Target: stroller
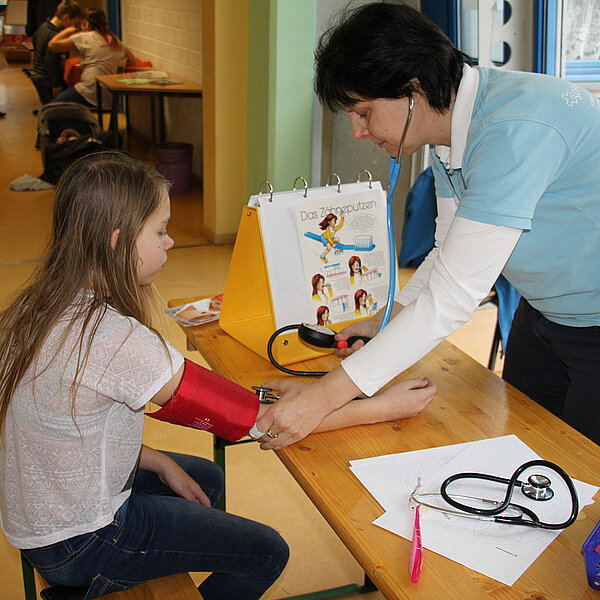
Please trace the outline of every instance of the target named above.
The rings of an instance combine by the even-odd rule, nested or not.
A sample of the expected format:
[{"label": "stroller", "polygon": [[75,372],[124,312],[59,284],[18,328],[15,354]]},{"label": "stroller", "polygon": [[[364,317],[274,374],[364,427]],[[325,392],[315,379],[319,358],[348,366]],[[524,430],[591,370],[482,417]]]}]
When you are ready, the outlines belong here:
[{"label": "stroller", "polygon": [[74,160],[85,155],[103,150],[114,149],[119,146],[119,141],[113,132],[103,132],[98,122],[88,107],[78,103],[65,102],[47,104],[40,109],[38,117],[38,123],[42,164],[44,171],[40,179],[55,185],[64,169]]}]

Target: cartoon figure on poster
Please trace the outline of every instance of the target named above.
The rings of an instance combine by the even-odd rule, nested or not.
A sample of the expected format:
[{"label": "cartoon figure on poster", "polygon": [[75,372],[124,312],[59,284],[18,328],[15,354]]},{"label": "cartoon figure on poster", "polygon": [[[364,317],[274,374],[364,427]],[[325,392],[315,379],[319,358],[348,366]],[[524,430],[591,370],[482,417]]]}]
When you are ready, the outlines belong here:
[{"label": "cartoon figure on poster", "polygon": [[322,304],[327,304],[332,297],[333,293],[332,288],[330,284],[325,282],[325,279],[323,275],[318,273],[313,276],[311,281],[312,291],[312,299]]},{"label": "cartoon figure on poster", "polygon": [[376,308],[376,306],[370,293],[363,289],[358,289],[354,295],[355,305],[355,316],[359,317],[371,315]]},{"label": "cartoon figure on poster", "polygon": [[363,275],[368,271],[367,267],[363,266],[361,260],[358,256],[352,256],[348,262],[350,278],[350,284],[353,285],[357,283],[363,279]]},{"label": "cartoon figure on poster", "polygon": [[364,281],[381,278],[382,274],[376,267],[368,268],[362,264],[361,258],[355,255],[350,258],[348,262],[350,281],[351,286],[357,285]]},{"label": "cartoon figure on poster", "polygon": [[321,305],[317,310],[316,314],[317,320],[318,325],[326,326],[331,324],[331,320],[329,318],[329,307]]},{"label": "cartoon figure on poster", "polygon": [[319,224],[319,227],[323,232],[321,236],[321,240],[325,247],[324,251],[320,256],[321,260],[326,263],[328,262],[327,255],[333,247],[335,255],[341,253],[342,249],[338,245],[341,239],[335,235],[342,227],[344,223],[344,214],[341,210],[339,224],[337,224],[337,216],[330,212]]}]

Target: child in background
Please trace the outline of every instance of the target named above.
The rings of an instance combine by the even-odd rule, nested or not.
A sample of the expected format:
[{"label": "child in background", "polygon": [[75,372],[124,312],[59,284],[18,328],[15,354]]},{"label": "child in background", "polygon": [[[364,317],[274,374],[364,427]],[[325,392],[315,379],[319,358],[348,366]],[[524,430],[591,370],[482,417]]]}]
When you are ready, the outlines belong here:
[{"label": "child in background", "polygon": [[[210,422],[225,420],[223,427],[235,440],[251,431],[264,445],[270,439],[256,430],[255,422],[263,413],[254,394],[184,359],[152,326],[153,281],[166,263],[166,253],[174,244],[167,232],[170,210],[167,180],[151,168],[116,151],[84,156],[65,169],[56,189],[52,241],[30,283],[0,316],[0,515],[5,536],[50,583],[87,588],[85,600],[128,588],[150,579],[187,571],[213,573],[198,587],[204,599],[250,600],[261,597],[281,573],[289,557],[288,547],[279,534],[267,526],[216,510],[225,483],[222,471],[210,461],[197,457],[156,451],[142,444],[144,408],[149,401],[162,406],[156,418],[189,425],[179,414],[197,410],[196,421],[206,425],[205,411],[213,404]],[[394,420],[419,413],[437,391],[426,378],[396,383],[376,397],[353,402],[322,420],[319,431],[363,423]]]}]

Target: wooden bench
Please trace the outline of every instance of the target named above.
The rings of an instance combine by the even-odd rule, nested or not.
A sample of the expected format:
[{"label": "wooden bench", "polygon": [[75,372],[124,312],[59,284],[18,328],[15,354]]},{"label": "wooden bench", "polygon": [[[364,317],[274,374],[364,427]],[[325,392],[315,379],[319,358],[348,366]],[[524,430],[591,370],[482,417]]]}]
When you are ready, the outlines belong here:
[{"label": "wooden bench", "polygon": [[[183,573],[160,578],[148,581],[132,588],[121,592],[115,592],[101,597],[107,600],[202,600],[202,597],[191,577],[188,573]],[[43,590],[49,587],[49,584],[35,571],[35,582],[37,589]],[[34,590],[33,598],[38,597]]]},{"label": "wooden bench", "polygon": [[[151,580],[124,591],[120,592],[116,592],[101,597],[107,600],[202,600],[201,594],[198,591],[196,586],[188,573],[184,573]],[[43,589],[49,585],[39,576],[40,589]]]}]

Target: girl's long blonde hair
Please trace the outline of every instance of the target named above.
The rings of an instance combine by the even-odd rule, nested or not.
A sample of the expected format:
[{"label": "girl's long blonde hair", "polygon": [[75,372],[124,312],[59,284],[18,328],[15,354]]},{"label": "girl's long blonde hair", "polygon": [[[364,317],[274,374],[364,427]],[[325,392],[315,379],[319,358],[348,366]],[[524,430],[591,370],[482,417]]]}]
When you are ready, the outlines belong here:
[{"label": "girl's long blonde hair", "polygon": [[[78,381],[86,363],[91,341],[102,318],[109,305],[123,315],[131,317],[151,328],[154,297],[151,286],[140,286],[137,275],[138,258],[135,246],[136,239],[147,218],[156,210],[170,183],[152,168],[119,152],[103,152],[84,157],[74,162],[65,170],[56,188],[51,241],[35,272],[24,289],[0,316],[0,432],[3,431],[7,409],[16,388],[38,354],[44,341],[66,310],[73,305],[73,316],[63,336],[62,344],[74,328],[80,332],[77,343],[77,370],[72,390],[73,403]],[[76,301],[86,289],[90,291],[89,299],[81,302]],[[112,233],[119,229],[114,249],[111,244]],[[90,334],[84,339],[86,330]]]}]

